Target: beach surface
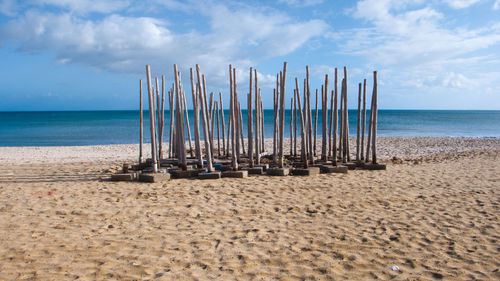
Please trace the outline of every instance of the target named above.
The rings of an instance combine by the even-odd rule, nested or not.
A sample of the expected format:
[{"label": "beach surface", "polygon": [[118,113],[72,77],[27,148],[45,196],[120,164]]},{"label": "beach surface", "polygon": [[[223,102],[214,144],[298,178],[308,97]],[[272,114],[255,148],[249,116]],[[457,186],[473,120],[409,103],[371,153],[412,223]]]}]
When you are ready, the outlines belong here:
[{"label": "beach surface", "polygon": [[[378,140],[378,158],[388,166],[386,171],[355,170],[345,174],[323,174],[311,177],[291,177],[251,176],[244,179],[197,180],[182,179],[150,184],[131,182],[112,182],[107,179],[125,162],[137,163],[138,145],[81,146],[75,147],[0,147],[0,280],[237,280],[500,280],[500,139],[481,138],[383,137]],[[272,151],[271,140],[267,140],[268,151]],[[144,145],[145,158],[150,146]],[[351,153],[356,142],[351,140]]]}]

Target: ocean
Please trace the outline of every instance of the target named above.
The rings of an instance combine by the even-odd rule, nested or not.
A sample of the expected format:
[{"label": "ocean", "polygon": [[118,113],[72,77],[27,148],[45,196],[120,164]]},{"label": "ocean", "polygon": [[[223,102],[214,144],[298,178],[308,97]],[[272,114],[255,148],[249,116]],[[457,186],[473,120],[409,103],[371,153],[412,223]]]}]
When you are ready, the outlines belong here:
[{"label": "ocean", "polygon": [[[87,145],[128,144],[139,142],[139,111],[129,110],[131,111],[61,111],[39,112],[0,112],[0,146],[64,146]],[[461,137],[500,137],[500,110],[494,111],[431,110],[379,110],[378,121],[378,136],[438,136]],[[264,116],[265,138],[272,138],[274,117],[272,110],[265,110]],[[349,110],[349,131],[352,136],[356,135],[357,119],[357,110]],[[144,110],[144,141],[149,142],[149,112]],[[168,142],[169,118],[169,112],[165,111],[165,129],[164,140]],[[286,110],[285,136],[289,138],[289,130],[290,110]],[[321,117],[321,110],[319,110],[318,137],[322,134]],[[189,117],[192,131],[193,112],[189,111]],[[243,110],[243,121],[246,125],[246,110]],[[226,125],[229,112],[225,110],[225,117]],[[245,125],[244,132],[245,137],[247,132]],[[315,113],[313,109],[313,119]]]}]

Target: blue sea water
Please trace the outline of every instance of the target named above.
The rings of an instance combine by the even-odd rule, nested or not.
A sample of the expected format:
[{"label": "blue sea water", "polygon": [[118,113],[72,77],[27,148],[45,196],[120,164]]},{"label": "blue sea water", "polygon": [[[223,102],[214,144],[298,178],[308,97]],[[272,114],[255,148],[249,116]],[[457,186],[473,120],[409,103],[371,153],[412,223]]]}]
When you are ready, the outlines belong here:
[{"label": "blue sea water", "polygon": [[[86,145],[126,144],[139,142],[139,111],[74,111],[40,112],[0,112],[0,146],[41,146]],[[441,136],[464,137],[500,137],[500,111],[422,110],[379,110],[378,121],[378,136]],[[265,137],[272,137],[274,117],[272,110],[265,110]],[[349,110],[350,135],[355,135],[357,124],[357,110]],[[145,142],[149,142],[149,113],[144,111],[144,134]],[[289,130],[290,110],[286,110],[285,136],[289,137]],[[165,114],[165,141],[168,141],[169,115],[168,110]],[[318,136],[322,133],[321,118],[321,111],[319,111],[320,120],[318,120]],[[193,123],[193,113],[191,110],[189,114],[190,123]],[[246,110],[243,110],[243,122],[246,124]],[[225,114],[226,124],[228,119],[228,110]],[[246,125],[244,131],[246,137]]]}]

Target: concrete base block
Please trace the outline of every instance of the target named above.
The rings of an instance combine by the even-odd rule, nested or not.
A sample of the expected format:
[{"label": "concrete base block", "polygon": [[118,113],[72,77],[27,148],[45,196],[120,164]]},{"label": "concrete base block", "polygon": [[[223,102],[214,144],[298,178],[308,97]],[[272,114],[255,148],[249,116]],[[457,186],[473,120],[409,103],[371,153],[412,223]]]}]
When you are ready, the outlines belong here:
[{"label": "concrete base block", "polygon": [[261,167],[264,172],[266,172],[269,168],[269,164],[258,164],[260,165],[255,165],[255,167]]},{"label": "concrete base block", "polygon": [[356,163],[354,162],[348,162],[346,163],[342,163],[341,165],[348,167],[349,170],[353,170],[357,168],[356,167],[360,166]]},{"label": "concrete base block", "polygon": [[248,177],[248,171],[246,170],[240,170],[236,171],[226,171],[222,173],[222,177],[242,178]]},{"label": "concrete base block", "polygon": [[297,176],[309,176],[316,175],[320,174],[320,168],[318,167],[310,167],[308,168],[298,168],[294,169],[291,171],[292,175]]},{"label": "concrete base block", "polygon": [[348,168],[347,166],[339,165],[335,166],[331,165],[324,165],[320,167],[321,173],[348,173]]},{"label": "concrete base block", "polygon": [[266,170],[267,174],[273,176],[286,176],[290,174],[290,168],[271,168]]},{"label": "concrete base block", "polygon": [[372,164],[374,163],[364,163],[361,167],[362,169],[371,170],[386,170],[386,164],[382,163]]},{"label": "concrete base block", "polygon": [[188,169],[189,170],[176,169],[172,169],[171,168],[170,173],[174,179],[187,178],[195,177],[198,176],[198,170]]},{"label": "concrete base block", "polygon": [[122,173],[112,174],[111,176],[111,180],[114,181],[134,181],[138,179],[138,173],[136,172],[131,172],[127,173]]},{"label": "concrete base block", "polygon": [[232,166],[230,165],[221,165],[218,167],[218,171],[219,170],[222,172],[228,171],[232,170]]},{"label": "concrete base block", "polygon": [[153,182],[151,183],[166,181],[164,180],[169,180],[171,176],[169,173],[141,173],[139,176],[139,181],[144,182]]},{"label": "concrete base block", "polygon": [[203,172],[198,174],[198,179],[203,179],[201,180],[208,179],[220,179],[221,177],[221,172],[215,171],[217,172]]},{"label": "concrete base block", "polygon": [[144,162],[137,164],[131,166],[131,170],[136,170],[134,171],[141,170],[142,170],[150,166],[151,166],[151,164]]},{"label": "concrete base block", "polygon": [[252,168],[248,168],[247,170],[249,175],[250,174],[254,174],[259,175],[263,174],[264,170],[263,171],[263,167],[254,167]]}]

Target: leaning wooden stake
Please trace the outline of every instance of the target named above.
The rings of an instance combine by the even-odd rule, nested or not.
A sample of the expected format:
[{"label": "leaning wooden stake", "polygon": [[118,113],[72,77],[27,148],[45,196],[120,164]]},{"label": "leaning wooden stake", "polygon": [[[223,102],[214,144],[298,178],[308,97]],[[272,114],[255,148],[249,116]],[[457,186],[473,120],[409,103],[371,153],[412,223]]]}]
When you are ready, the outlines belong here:
[{"label": "leaning wooden stake", "polygon": [[142,88],[142,80],[140,80],[140,136],[139,155],[139,164],[143,163],[142,162],[143,154],[143,107]]},{"label": "leaning wooden stake", "polygon": [[373,122],[372,131],[373,129],[372,138],[373,136],[372,145],[373,145],[372,150],[372,163],[377,165],[376,146],[377,125],[377,119],[378,115],[377,108],[377,71],[373,71],[373,78],[374,82],[373,87],[373,98],[372,96],[373,104]]},{"label": "leaning wooden stake", "polygon": [[155,143],[155,118],[153,106],[154,101],[153,96],[153,91],[151,83],[150,69],[150,65],[146,65],[146,70],[148,87],[149,107],[150,120],[151,142],[151,148],[152,164],[153,172],[157,172],[158,171],[156,155],[157,155]]},{"label": "leaning wooden stake", "polygon": [[233,117],[232,121],[234,122],[234,127],[233,125],[232,130],[236,130],[234,132],[235,141],[236,157],[236,162],[239,163],[240,161],[240,141],[238,136],[239,134],[239,119],[238,108],[237,89],[236,70],[237,69],[233,68]]},{"label": "leaning wooden stake", "polygon": [[260,130],[261,152],[262,154],[265,150],[265,146],[264,121],[264,112],[262,98],[261,91],[259,88],[259,108],[261,112],[260,115]]},{"label": "leaning wooden stake", "polygon": [[[203,93],[205,92],[206,94],[206,86],[205,79],[201,80],[200,68],[198,64],[197,63],[196,68],[198,81],[199,95],[199,102],[201,105],[204,134],[205,148],[207,156],[207,168],[208,172],[213,172],[213,167],[212,163],[213,163],[212,155],[210,147],[209,134],[208,122],[207,117],[207,110],[206,105],[204,102]],[[203,82],[203,90],[201,89],[202,85]]]},{"label": "leaning wooden stake", "polygon": [[[276,88],[273,93],[274,93],[274,103],[273,107],[274,109],[274,117],[273,136],[273,163],[277,163],[277,151],[278,127],[278,106],[279,96],[278,91]],[[278,88],[278,84],[277,82],[277,86]]]},{"label": "leaning wooden stake", "polygon": [[185,144],[185,135],[184,124],[182,100],[182,96],[180,82],[180,74],[177,69],[177,65],[174,63],[175,84],[176,105],[177,119],[178,143],[178,156],[179,164],[182,170],[187,170],[187,164]]},{"label": "leaning wooden stake", "polygon": [[309,74],[309,68],[310,67],[306,66],[306,87],[305,91],[307,96],[307,102],[305,100],[304,103],[305,104],[307,103],[308,125],[309,137],[309,156],[311,164],[314,165],[313,142],[312,135],[312,113],[310,100],[311,92],[310,94]]},{"label": "leaning wooden stake", "polygon": [[188,136],[189,141],[190,155],[191,157],[195,156],[192,154],[194,153],[191,139],[192,139],[190,125],[187,106],[186,99],[184,91],[182,92],[183,100],[183,104],[185,111],[186,120]]},{"label": "leaning wooden stake", "polygon": [[175,142],[173,141],[175,132],[174,125],[174,97],[174,87],[172,87],[169,97],[170,119],[170,130],[169,149],[169,158],[170,158],[174,157],[173,153],[174,149],[174,144]]},{"label": "leaning wooden stake", "polygon": [[232,65],[229,65],[230,87],[230,109],[231,143],[231,160],[232,168],[234,171],[238,170],[238,163],[236,155],[235,142],[235,134],[236,134],[235,130],[236,128],[235,115],[234,82],[234,77],[235,79],[234,73],[235,73],[232,68]]}]

